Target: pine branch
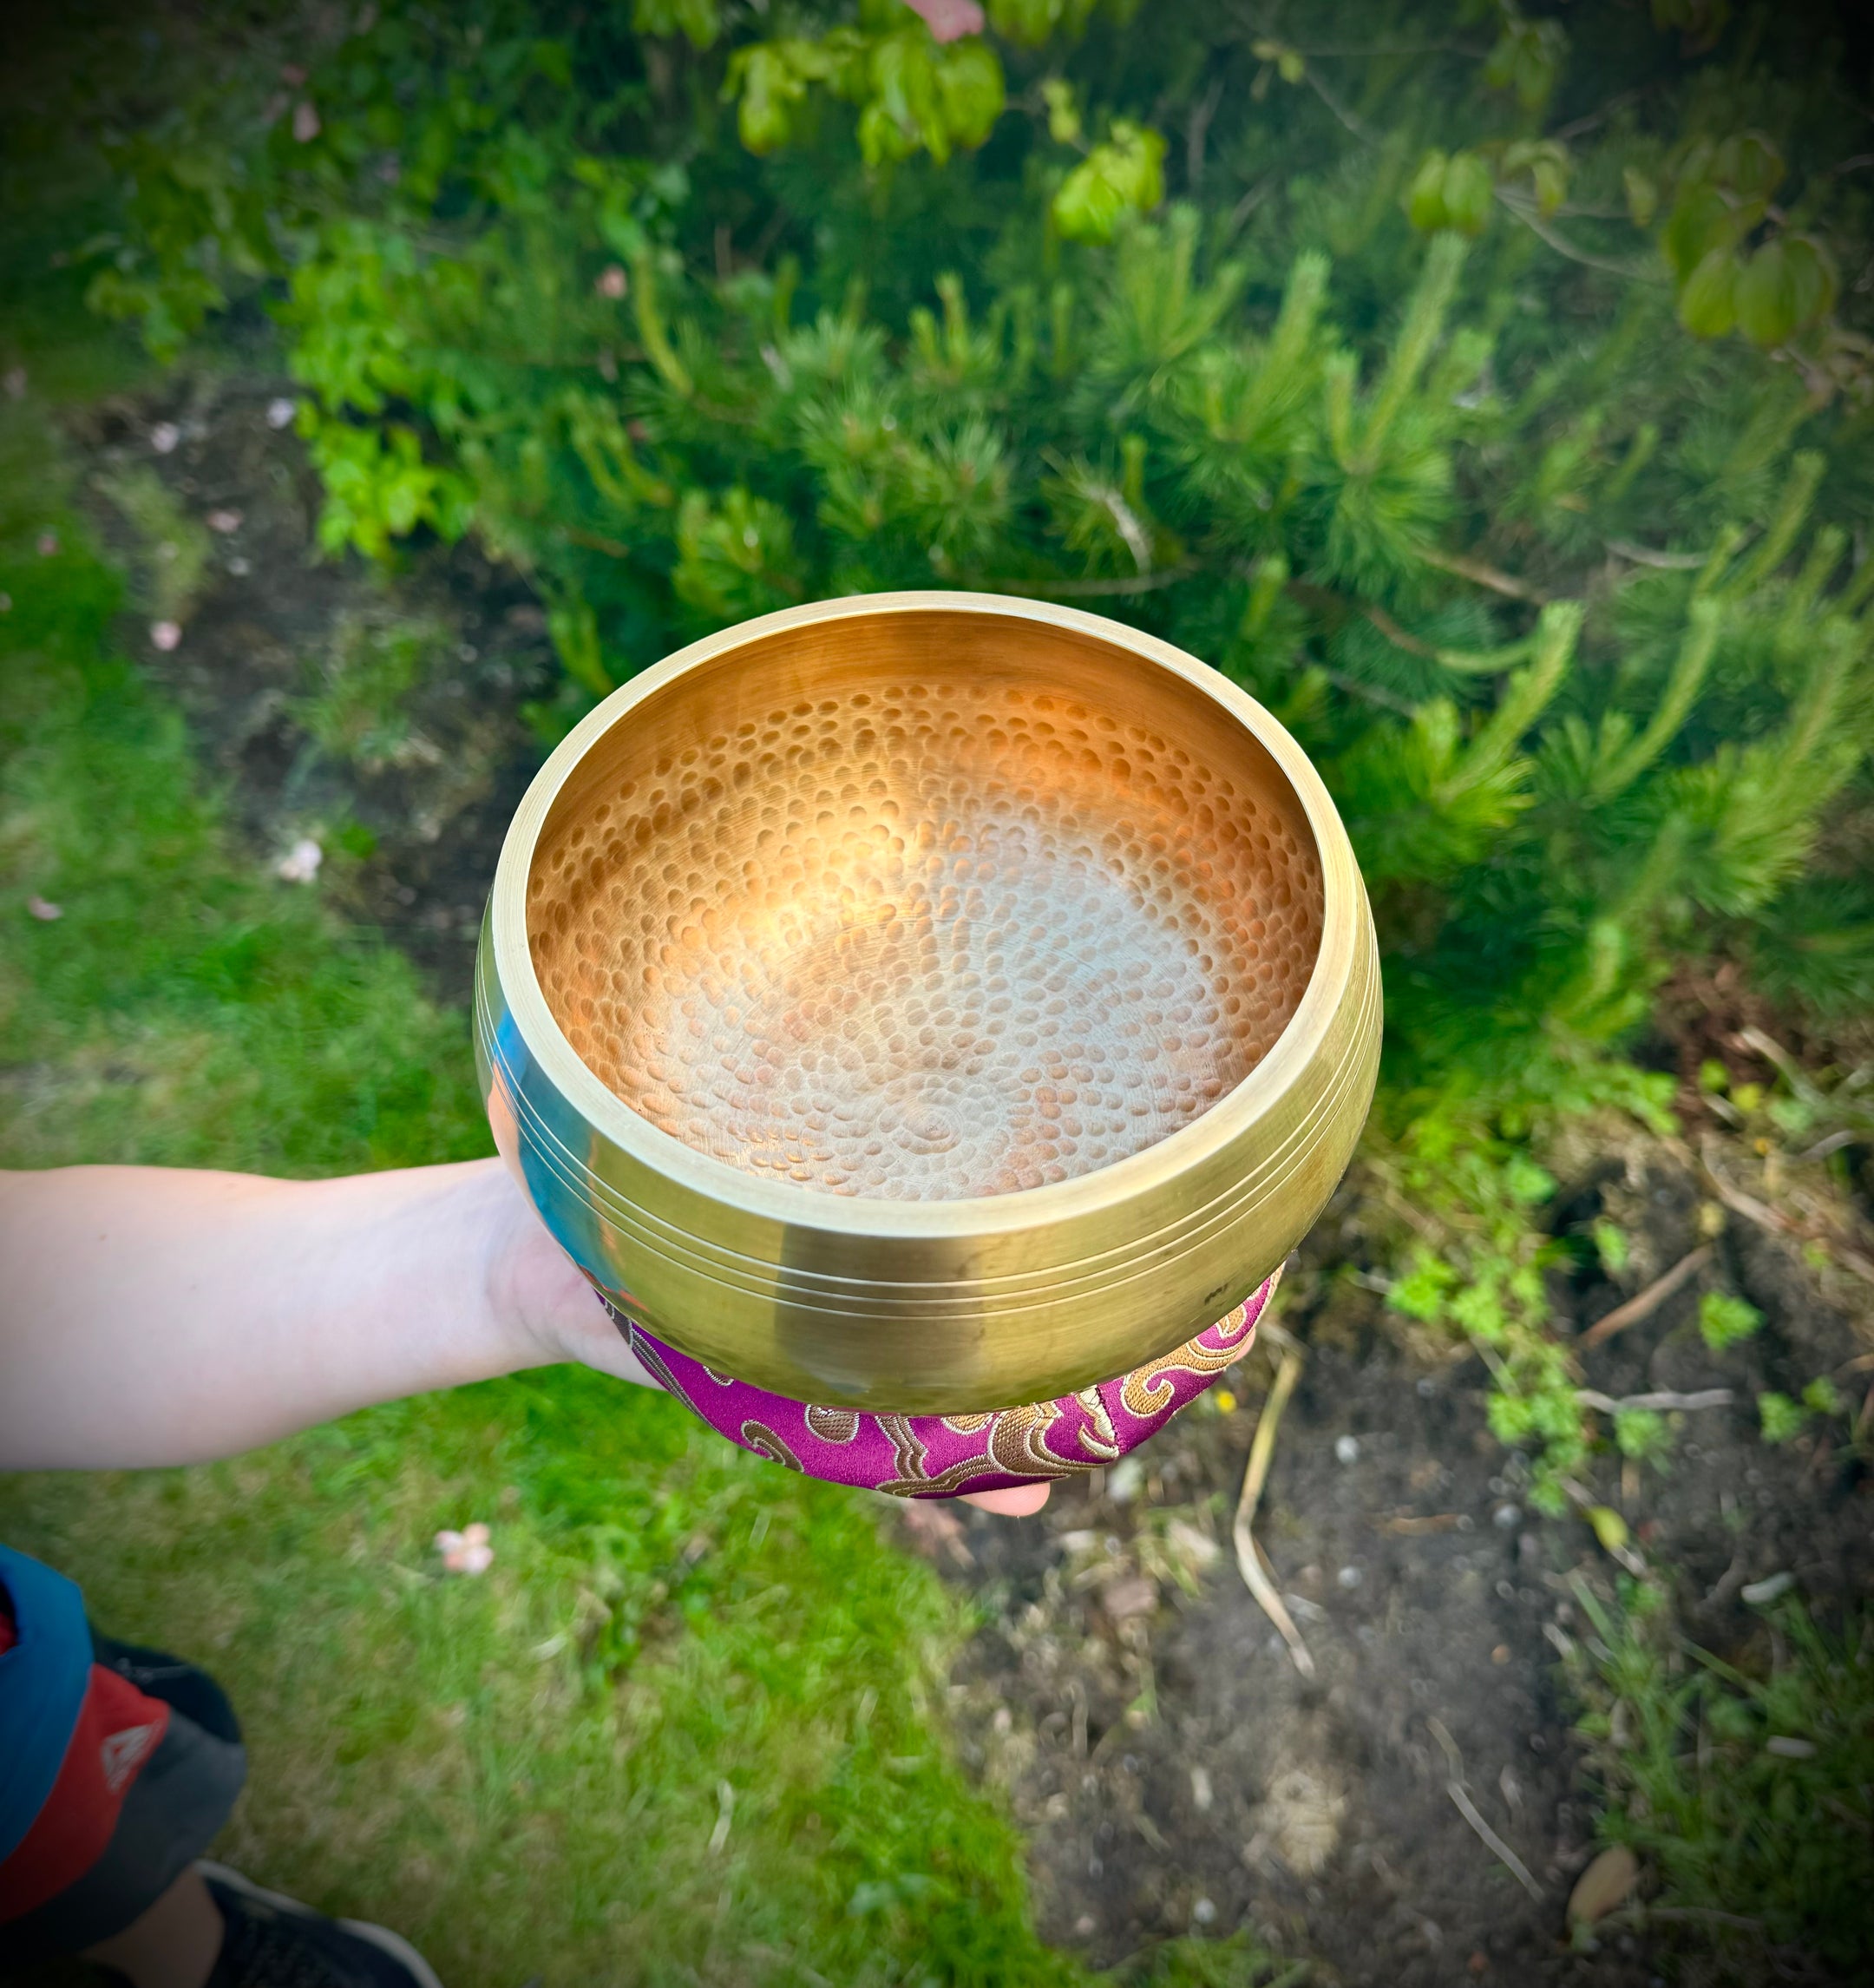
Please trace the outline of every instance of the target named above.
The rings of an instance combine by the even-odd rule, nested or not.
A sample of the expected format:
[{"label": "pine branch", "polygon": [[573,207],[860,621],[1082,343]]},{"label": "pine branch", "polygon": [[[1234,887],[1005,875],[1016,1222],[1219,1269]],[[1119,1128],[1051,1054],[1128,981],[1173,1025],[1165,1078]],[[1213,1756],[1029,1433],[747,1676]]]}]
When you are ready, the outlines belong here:
[{"label": "pine branch", "polygon": [[1445,229],[1433,237],[1419,285],[1415,289],[1385,371],[1368,409],[1360,445],[1358,463],[1347,466],[1369,471],[1376,466],[1392,426],[1418,382],[1443,329],[1468,250],[1462,236]]},{"label": "pine branch", "polygon": [[1683,725],[1703,683],[1723,622],[1722,611],[1715,600],[1694,600],[1690,609],[1690,625],[1658,707],[1643,732],[1600,767],[1589,787],[1594,798],[1603,803],[1624,791],[1650,765]]},{"label": "pine branch", "polygon": [[1576,601],[1556,601],[1543,608],[1535,638],[1531,664],[1510,679],[1495,712],[1473,741],[1457,773],[1440,786],[1439,797],[1445,804],[1497,774],[1507,764],[1518,743],[1554,697],[1573,659],[1582,621],[1582,605]]}]

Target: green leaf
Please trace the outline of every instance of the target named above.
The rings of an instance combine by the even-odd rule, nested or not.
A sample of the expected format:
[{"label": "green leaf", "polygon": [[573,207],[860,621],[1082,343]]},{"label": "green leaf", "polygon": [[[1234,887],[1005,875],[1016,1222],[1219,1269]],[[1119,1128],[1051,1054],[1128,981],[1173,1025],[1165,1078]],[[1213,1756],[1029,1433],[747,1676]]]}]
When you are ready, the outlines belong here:
[{"label": "green leaf", "polygon": [[[1006,102],[1006,82],[999,57],[982,40],[973,37],[959,42],[942,51],[938,57],[936,82],[948,141],[973,150],[986,141]],[[945,154],[933,143],[928,148],[940,161]]]},{"label": "green leaf", "polygon": [[1662,233],[1661,246],[1676,279],[1683,284],[1711,250],[1733,246],[1744,227],[1735,208],[1718,188],[1700,180],[1681,186]]},{"label": "green leaf", "polygon": [[1623,168],[1622,181],[1630,217],[1636,227],[1643,230],[1650,226],[1658,209],[1660,193],[1656,182],[1636,168],[1629,166]]},{"label": "green leaf", "polygon": [[721,31],[717,0],[633,0],[633,25],[640,33],[665,36],[680,32],[699,50],[712,46]]},{"label": "green leaf", "polygon": [[1462,151],[1451,156],[1445,174],[1443,194],[1446,219],[1445,225],[1467,236],[1475,237],[1482,233],[1490,220],[1494,193],[1494,180],[1488,161],[1476,152]]},{"label": "green leaf", "polygon": [[1753,344],[1766,351],[1780,345],[1795,331],[1800,320],[1799,301],[1786,241],[1779,237],[1764,243],[1737,269],[1733,293],[1737,328]]},{"label": "green leaf", "polygon": [[990,23],[998,35],[1023,47],[1039,48],[1058,29],[1073,36],[1082,32],[1095,9],[1096,0],[988,0],[987,12]]},{"label": "green leaf", "polygon": [[1677,315],[1681,325],[1696,338],[1707,338],[1720,337],[1736,324],[1737,261],[1728,247],[1713,247],[1699,261],[1679,293]]},{"label": "green leaf", "polygon": [[1630,1536],[1627,1522],[1618,1511],[1604,1505],[1585,1507],[1583,1513],[1602,1547],[1610,1553],[1627,1545]]},{"label": "green leaf", "polygon": [[1448,154],[1435,148],[1426,153],[1408,187],[1404,203],[1410,226],[1421,233],[1432,233],[1446,226],[1444,190],[1445,172],[1449,163]]},{"label": "green leaf", "polygon": [[1163,199],[1163,165],[1166,141],[1157,130],[1124,120],[1115,120],[1108,141],[1099,146],[1071,174],[1054,196],[1052,213],[1056,226],[1067,239],[1094,242],[1109,240],[1120,218],[1128,212],[1150,212]]},{"label": "green leaf", "polygon": [[1549,19],[1523,19],[1506,7],[1503,34],[1484,65],[1484,80],[1491,88],[1513,92],[1523,110],[1537,111],[1553,93],[1567,45],[1567,36],[1558,23]]},{"label": "green leaf", "polygon": [[1786,266],[1797,313],[1797,329],[1805,328],[1825,316],[1833,309],[1839,290],[1839,277],[1832,259],[1821,244],[1807,235],[1792,235],[1783,238],[1786,253]]},{"label": "green leaf", "polygon": [[1305,79],[1307,72],[1306,61],[1301,51],[1293,45],[1269,38],[1259,38],[1252,43],[1252,52],[1259,61],[1274,64],[1283,81],[1292,85],[1299,84]]},{"label": "green leaf", "polygon": [[1045,80],[1041,87],[1044,101],[1046,107],[1050,135],[1056,142],[1071,144],[1078,140],[1082,133],[1082,121],[1072,83],[1064,79],[1057,77]]},{"label": "green leaf", "polygon": [[1748,131],[1727,137],[1714,150],[1707,171],[1711,181],[1731,191],[1746,202],[1766,201],[1783,180],[1786,169],[1782,155],[1772,140],[1760,132]]},{"label": "green leaf", "polygon": [[722,93],[726,101],[738,101],[737,124],[741,141],[750,152],[763,155],[787,144],[795,135],[796,114],[807,97],[813,67],[801,56],[812,44],[796,41],[785,40],[752,44],[736,52],[731,60]]}]

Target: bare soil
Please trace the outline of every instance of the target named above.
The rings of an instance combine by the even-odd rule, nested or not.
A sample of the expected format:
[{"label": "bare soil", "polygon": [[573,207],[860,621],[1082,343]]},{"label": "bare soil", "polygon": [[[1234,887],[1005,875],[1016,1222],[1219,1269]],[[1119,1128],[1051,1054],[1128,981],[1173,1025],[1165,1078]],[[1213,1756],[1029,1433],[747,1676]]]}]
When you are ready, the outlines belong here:
[{"label": "bare soil", "polygon": [[[1537,1519],[1524,1506],[1525,1466],[1487,1431],[1482,1365],[1410,1340],[1375,1294],[1378,1211],[1364,1207],[1356,1178],[1290,1268],[1280,1319],[1307,1348],[1303,1377],[1285,1415],[1257,1529],[1316,1665],[1305,1678],[1235,1573],[1228,1524],[1271,1364],[1261,1349],[1226,1380],[1237,1406],[1199,1405],[1120,1470],[1058,1486],[1041,1521],[1015,1525],[963,1507],[913,1506],[894,1519],[986,1612],[952,1683],[953,1710],[966,1759],[1006,1792],[1029,1834],[1038,1913],[1049,1938],[1108,1965],[1174,1935],[1254,1929],[1271,1948],[1314,1959],[1316,1980],[1388,1988],[1488,1981],[1625,1988],[1683,1978],[1674,1954],[1623,1932],[1572,1952],[1563,1924],[1569,1888],[1593,1852],[1594,1790],[1584,1784],[1552,1638],[1578,1629],[1569,1575],[1606,1584],[1610,1565],[1583,1522]],[[192,515],[238,509],[174,649],[154,647],[141,611],[126,616],[128,645],[180,700],[259,864],[272,863],[303,833],[331,842],[320,889],[410,953],[441,999],[466,1003],[477,923],[507,821],[543,750],[518,712],[556,681],[538,602],[471,547],[420,548],[388,585],[356,560],[315,557],[316,489],[296,438],[266,415],[285,383],[222,375],[92,409],[72,437],[95,471],[151,463]],[[1732,1402],[1691,1415],[1667,1473],[1595,1459],[1587,1489],[1626,1513],[1639,1550],[1671,1576],[1687,1632],[1719,1654],[1747,1659],[1762,1627],[1741,1589],[1788,1572],[1818,1611],[1874,1590],[1874,1489],[1851,1450],[1825,1438],[1771,1449],[1759,1439],[1755,1394],[1835,1373],[1857,1398],[1868,1384],[1870,1292],[1792,1237],[1723,1209],[1710,1261],[1648,1319],[1583,1356],[1586,1383],[1609,1394],[1727,1387]],[[1604,1211],[1628,1230],[1635,1255],[1618,1287],[1596,1274],[1554,1281],[1559,1333],[1582,1330],[1707,1239],[1717,1203],[1694,1151],[1674,1140],[1584,1145],[1555,1205],[1556,1224],[1577,1230]],[[294,715],[308,675],[346,617],[390,613],[440,627],[443,658],[409,704],[419,752],[370,771],[322,754]],[[1700,1291],[1715,1284],[1748,1296],[1768,1321],[1758,1338],[1714,1355],[1694,1329]],[[1720,1036],[1695,987],[1660,1060],[1694,1079]],[[1758,1197],[1777,1198],[1762,1158],[1706,1117],[1715,1162]],[[1471,1803],[1530,1873],[1533,1896],[1458,1812],[1441,1725]],[[138,571],[152,558],[101,496],[101,524]],[[344,859],[335,824],[367,829],[370,853]],[[1824,1979],[1781,1955],[1768,1974]],[[167,454],[149,439],[163,421],[181,431]]]},{"label": "bare soil", "polygon": [[[1534,1518],[1520,1501],[1527,1471],[1487,1431],[1482,1364],[1415,1360],[1373,1296],[1341,1271],[1360,1263],[1361,1208],[1351,1189],[1304,1248],[1281,1318],[1307,1347],[1304,1375],[1286,1411],[1257,1528],[1318,1670],[1305,1679],[1239,1578],[1227,1525],[1271,1365],[1259,1350],[1229,1381],[1242,1405],[1232,1414],[1191,1412],[1137,1454],[1146,1473],[1130,1499],[1116,1504],[1110,1479],[1056,1490],[1041,1525],[1015,1528],[962,1511],[955,1533],[914,1513],[912,1531],[995,1611],[957,1680],[969,1756],[1008,1788],[1030,1837],[1045,1932],[1107,1965],[1174,1933],[1252,1926],[1271,1948],[1314,1957],[1332,1980],[1403,1987],[1466,1980],[1622,1985],[1679,1978],[1668,1959],[1618,1934],[1588,1954],[1569,1951],[1563,1907],[1593,1849],[1594,1791],[1583,1784],[1550,1632],[1581,1633],[1569,1574],[1604,1589],[1610,1567],[1584,1522]],[[1762,1624],[1740,1598],[1745,1585],[1787,1571],[1823,1613],[1874,1583],[1874,1495],[1853,1455],[1812,1444],[1772,1450],[1759,1440],[1754,1394],[1838,1369],[1868,1345],[1797,1250],[1733,1217],[1719,1238],[1713,1272],[1767,1314],[1759,1339],[1713,1355],[1696,1333],[1697,1281],[1584,1361],[1588,1384],[1610,1394],[1729,1387],[1733,1404],[1692,1416],[1668,1474],[1622,1475],[1617,1458],[1597,1459],[1589,1488],[1626,1514],[1647,1558],[1673,1574],[1683,1625],[1704,1647],[1748,1661]],[[1696,1246],[1701,1185],[1682,1149],[1650,1141],[1615,1159],[1610,1178],[1557,1198],[1579,1220],[1602,1203],[1644,1240],[1630,1288]],[[1532,1897],[1459,1814],[1435,1719],[1456,1744],[1470,1798],[1537,1880]],[[1605,1314],[1626,1293],[1600,1281],[1556,1293],[1563,1330]],[[1182,1525],[1222,1546],[1213,1557],[1158,1544]]]},{"label": "bare soil", "polygon": [[[315,542],[318,487],[296,434],[269,421],[269,408],[292,393],[287,381],[212,374],[169,382],[157,396],[105,399],[74,418],[73,437],[89,469],[96,524],[135,575],[149,575],[161,548],[141,543],[102,487],[127,469],[153,469],[192,516],[238,515],[234,530],[210,532],[213,554],[205,583],[171,652],[154,645],[148,615],[134,604],[123,620],[126,646],[182,705],[211,776],[223,781],[234,824],[262,864],[278,862],[303,835],[320,842],[326,859],[318,885],[348,917],[380,930],[415,960],[439,999],[467,1002],[481,916],[507,823],[545,751],[520,714],[525,702],[551,692],[559,678],[539,602],[511,570],[488,563],[473,544],[417,547],[400,572],[386,578],[355,555],[322,556]],[[432,662],[406,705],[410,737],[391,762],[359,765],[321,751],[295,713],[346,625],[421,629]],[[180,432],[167,453],[152,445],[166,423]]]}]

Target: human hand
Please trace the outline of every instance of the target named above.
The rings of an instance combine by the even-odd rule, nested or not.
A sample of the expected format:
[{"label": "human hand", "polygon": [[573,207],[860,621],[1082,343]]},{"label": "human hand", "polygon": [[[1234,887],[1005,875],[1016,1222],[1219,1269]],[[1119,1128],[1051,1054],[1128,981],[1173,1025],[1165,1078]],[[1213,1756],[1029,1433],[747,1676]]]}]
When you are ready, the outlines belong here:
[{"label": "human hand", "polygon": [[[658,1386],[589,1284],[553,1237],[501,1162],[488,1162],[489,1302],[498,1321],[521,1352],[516,1367],[575,1361],[639,1386]],[[971,1494],[965,1500],[1000,1516],[1029,1516],[1042,1509],[1051,1489],[1045,1481]]]}]

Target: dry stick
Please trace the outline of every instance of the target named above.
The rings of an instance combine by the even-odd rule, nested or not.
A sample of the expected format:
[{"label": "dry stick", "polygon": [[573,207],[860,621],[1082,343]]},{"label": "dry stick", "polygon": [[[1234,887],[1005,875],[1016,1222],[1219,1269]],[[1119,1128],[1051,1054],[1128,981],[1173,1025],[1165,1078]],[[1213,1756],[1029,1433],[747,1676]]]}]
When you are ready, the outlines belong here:
[{"label": "dry stick", "polygon": [[1251,1528],[1268,1470],[1280,1419],[1302,1368],[1301,1355],[1292,1345],[1284,1352],[1255,1432],[1232,1527],[1232,1538],[1240,1574],[1247,1588],[1281,1636],[1299,1671],[1307,1678],[1315,1676],[1314,1661],[1259,1556]]},{"label": "dry stick", "polygon": [[1636,1394],[1616,1400],[1597,1391],[1585,1388],[1576,1390],[1576,1401],[1582,1405],[1606,1414],[1640,1409],[1658,1412],[1681,1412],[1727,1406],[1735,1399],[1732,1388],[1718,1388],[1694,1392],[1658,1391]]},{"label": "dry stick", "polygon": [[1437,1717],[1429,1716],[1427,1723],[1445,1755],[1448,1772],[1447,1792],[1461,1814],[1490,1850],[1508,1867],[1533,1899],[1542,1902],[1545,1895],[1541,1886],[1517,1854],[1485,1821],[1471,1797],[1463,1780],[1461,1756],[1450,1732]]},{"label": "dry stick", "polygon": [[1713,1251],[1707,1243],[1694,1249],[1648,1287],[1589,1327],[1575,1342],[1582,1350],[1596,1347],[1651,1315],[1662,1302],[1708,1262]]},{"label": "dry stick", "polygon": [[1708,1142],[1700,1150],[1701,1168],[1720,1200],[1734,1212],[1767,1231],[1790,1236],[1799,1242],[1817,1242],[1837,1264],[1871,1283],[1874,1283],[1874,1262],[1854,1250],[1831,1243],[1825,1238],[1810,1234],[1805,1226],[1728,1182],[1713,1164]]}]

